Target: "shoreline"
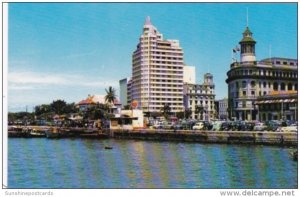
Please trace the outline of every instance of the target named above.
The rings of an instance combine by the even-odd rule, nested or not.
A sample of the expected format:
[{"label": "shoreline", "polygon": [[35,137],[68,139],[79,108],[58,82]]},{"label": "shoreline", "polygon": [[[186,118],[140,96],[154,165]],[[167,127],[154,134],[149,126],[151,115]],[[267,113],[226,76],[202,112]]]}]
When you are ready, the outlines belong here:
[{"label": "shoreline", "polygon": [[[32,135],[26,131],[26,133],[18,131],[8,131],[8,138],[15,138],[19,137],[24,138],[32,138],[36,137],[43,138],[54,138],[58,139],[63,138],[79,138],[102,139],[112,138],[113,139],[129,139],[140,140],[163,141],[167,141],[188,142],[214,144],[212,143],[221,144],[238,144],[261,145],[284,146],[298,147],[298,133],[294,132],[280,132],[258,131],[208,131],[186,130],[175,130],[149,129],[127,130],[114,130],[110,129],[102,130],[83,128],[58,128],[63,132],[60,132],[56,135],[52,137],[45,134],[37,135]],[[42,132],[47,129],[51,129],[55,127],[26,126],[18,126],[19,130],[23,130],[24,128],[28,128],[37,132]]]}]

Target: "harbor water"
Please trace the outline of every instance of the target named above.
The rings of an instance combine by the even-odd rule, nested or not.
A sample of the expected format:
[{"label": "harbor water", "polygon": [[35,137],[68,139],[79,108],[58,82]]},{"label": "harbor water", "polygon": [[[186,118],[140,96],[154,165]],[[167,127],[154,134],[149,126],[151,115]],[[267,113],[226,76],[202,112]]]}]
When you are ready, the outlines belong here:
[{"label": "harbor water", "polygon": [[[290,153],[293,149],[286,147],[247,145],[209,144],[128,140],[104,139],[85,139],[75,138],[50,140],[45,138],[8,138],[8,188],[201,188],[223,189],[230,188],[272,188],[291,189],[298,188],[297,169],[298,162],[292,160]],[[105,149],[105,147],[112,147],[112,149]]]}]

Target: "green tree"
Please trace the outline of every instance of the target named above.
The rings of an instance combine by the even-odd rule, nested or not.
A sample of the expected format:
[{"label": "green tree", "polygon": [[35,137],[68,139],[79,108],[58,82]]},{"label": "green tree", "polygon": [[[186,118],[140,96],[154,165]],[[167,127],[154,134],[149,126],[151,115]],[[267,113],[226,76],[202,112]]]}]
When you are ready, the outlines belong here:
[{"label": "green tree", "polygon": [[200,113],[200,120],[203,120],[203,116],[204,108],[202,105],[197,105],[195,109],[195,113],[198,114]]},{"label": "green tree", "polygon": [[59,114],[60,115],[66,113],[67,105],[67,103],[63,100],[59,100],[61,99],[54,101],[50,104],[51,111],[55,113],[55,114]]},{"label": "green tree", "polygon": [[110,86],[109,87],[109,88],[104,90],[106,91],[105,101],[109,103],[109,104],[113,104],[113,103],[116,98],[116,96],[115,89]]},{"label": "green tree", "polygon": [[170,108],[169,104],[165,104],[162,108],[161,110],[165,118],[167,119],[171,112],[171,106]]},{"label": "green tree", "polygon": [[34,122],[34,113],[26,112],[8,112],[8,122],[12,124],[13,124],[17,121],[21,121],[24,124],[30,123]]},{"label": "green tree", "polygon": [[190,109],[185,109],[184,111],[176,113],[176,117],[180,119],[186,119],[190,117],[192,113]]},{"label": "green tree", "polygon": [[84,112],[83,117],[84,121],[87,122],[90,120],[104,119],[108,119],[109,117],[108,113],[109,111],[109,106],[106,104],[97,103],[96,105],[89,108]]},{"label": "green tree", "polygon": [[65,109],[65,113],[78,113],[79,112],[79,108],[75,106],[77,105],[74,103],[69,103],[71,104],[67,104]]},{"label": "green tree", "polygon": [[46,113],[50,113],[51,111],[50,105],[46,104],[41,105],[35,106],[35,115],[39,116]]}]

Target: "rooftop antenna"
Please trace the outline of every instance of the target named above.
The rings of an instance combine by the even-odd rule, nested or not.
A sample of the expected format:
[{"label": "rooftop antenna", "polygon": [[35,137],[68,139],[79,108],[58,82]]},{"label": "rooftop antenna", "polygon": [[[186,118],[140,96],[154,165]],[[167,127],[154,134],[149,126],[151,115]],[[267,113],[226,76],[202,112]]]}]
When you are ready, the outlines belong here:
[{"label": "rooftop antenna", "polygon": [[270,43],[269,48],[269,58],[271,62],[271,55],[272,45]]},{"label": "rooftop antenna", "polygon": [[248,28],[248,7],[247,6],[247,11],[246,22],[247,24],[246,24]]}]

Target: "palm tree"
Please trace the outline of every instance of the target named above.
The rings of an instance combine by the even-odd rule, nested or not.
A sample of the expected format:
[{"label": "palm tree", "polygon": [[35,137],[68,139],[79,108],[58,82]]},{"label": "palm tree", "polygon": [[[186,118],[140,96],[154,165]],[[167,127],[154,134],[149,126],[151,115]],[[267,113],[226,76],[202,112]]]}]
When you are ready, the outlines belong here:
[{"label": "palm tree", "polygon": [[105,90],[106,92],[105,101],[111,104],[113,104],[113,103],[116,98],[116,96],[115,89],[110,86],[109,85],[108,91],[106,88]]}]

